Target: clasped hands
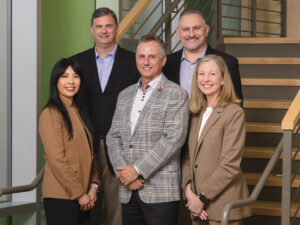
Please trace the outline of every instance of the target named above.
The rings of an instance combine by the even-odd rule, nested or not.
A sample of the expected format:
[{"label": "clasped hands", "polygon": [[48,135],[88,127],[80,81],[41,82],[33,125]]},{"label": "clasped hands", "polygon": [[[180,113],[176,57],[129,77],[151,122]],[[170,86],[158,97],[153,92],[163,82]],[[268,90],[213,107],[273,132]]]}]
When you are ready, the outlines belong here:
[{"label": "clasped hands", "polygon": [[207,212],[202,208],[204,208],[204,204],[195,193],[192,192],[191,188],[191,184],[189,183],[186,188],[186,192],[185,195],[188,201],[186,205],[186,206],[191,212],[194,217],[198,217],[202,220],[206,220],[208,215],[207,216]]},{"label": "clasped hands", "polygon": [[139,175],[135,169],[133,165],[125,165],[127,166],[118,167],[117,170],[121,172],[117,175],[117,176],[121,183],[129,189],[133,191],[133,190],[137,190],[143,187],[144,185],[144,180],[140,178],[139,179]]},{"label": "clasped hands", "polygon": [[83,211],[87,211],[94,207],[95,206],[95,202],[97,198],[97,189],[95,187],[91,186],[88,192],[81,195],[77,200],[80,206],[80,210]]}]

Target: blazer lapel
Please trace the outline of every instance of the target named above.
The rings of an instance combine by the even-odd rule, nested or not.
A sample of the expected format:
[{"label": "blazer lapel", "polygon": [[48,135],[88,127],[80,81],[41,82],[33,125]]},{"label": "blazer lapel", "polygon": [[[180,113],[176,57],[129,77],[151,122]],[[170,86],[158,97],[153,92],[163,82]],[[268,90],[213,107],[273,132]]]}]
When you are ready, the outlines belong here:
[{"label": "blazer lapel", "polygon": [[105,89],[104,92],[111,89],[113,85],[115,85],[118,81],[118,79],[120,75],[121,74],[123,73],[120,71],[123,67],[123,66],[119,64],[123,62],[122,57],[123,54],[122,53],[119,44],[117,47],[116,53],[113,64],[111,72],[109,76],[109,78]]},{"label": "blazer lapel", "polygon": [[125,137],[129,137],[130,140],[132,138],[131,131],[131,114],[132,108],[135,98],[137,91],[136,92],[136,87],[134,87],[133,86],[132,91],[128,97],[129,98],[131,97],[130,101],[129,99],[129,104],[127,104],[125,111],[125,116],[126,114],[125,118],[127,118],[125,122],[125,129],[124,129],[126,134]]},{"label": "blazer lapel", "polygon": [[203,112],[198,113],[200,114],[194,116],[191,122],[192,124],[191,130],[190,131],[190,135],[193,134],[190,141],[189,140],[190,146],[190,150],[191,148],[190,154],[190,158],[193,159],[196,151],[196,149],[198,142],[198,136],[201,123],[203,114]]},{"label": "blazer lapel", "polygon": [[[132,137],[134,136],[143,119],[147,113],[150,109],[151,105],[156,104],[156,99],[161,97],[162,92],[157,91],[159,87],[160,88],[163,88],[167,80],[165,76],[163,75],[160,81],[157,86],[153,91],[147,102],[144,107],[139,117],[134,130]],[[131,112],[130,113],[131,115]]]},{"label": "blazer lapel", "polygon": [[[194,160],[195,160],[199,152],[200,148],[201,145],[208,132],[213,125],[219,118],[224,108],[218,107],[213,110],[204,127],[202,131],[199,139],[197,143],[195,151]],[[200,124],[201,126],[202,119],[200,120]],[[200,126],[199,126],[198,131],[199,133],[200,127]]]},{"label": "blazer lapel", "polygon": [[90,82],[91,80],[91,86],[94,86],[96,89],[99,95],[102,94],[102,91],[99,78],[98,71],[97,67],[96,60],[95,48],[92,48],[89,54],[90,54],[90,56],[86,62],[86,63],[90,65],[89,67],[91,70],[91,74],[86,74],[86,76],[91,76]]}]

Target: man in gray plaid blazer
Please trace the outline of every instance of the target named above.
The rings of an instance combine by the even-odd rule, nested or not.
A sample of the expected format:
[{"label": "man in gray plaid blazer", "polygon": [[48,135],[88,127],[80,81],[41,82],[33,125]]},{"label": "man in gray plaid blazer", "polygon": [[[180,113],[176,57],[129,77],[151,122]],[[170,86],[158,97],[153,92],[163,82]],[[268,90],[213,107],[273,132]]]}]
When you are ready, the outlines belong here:
[{"label": "man in gray plaid blazer", "polygon": [[188,107],[188,97],[186,91],[176,84],[168,80],[161,72],[166,60],[166,53],[163,42],[157,37],[148,35],[143,37],[137,47],[136,59],[137,67],[141,75],[140,81],[122,91],[119,95],[116,109],[111,128],[107,136],[107,144],[109,156],[115,172],[121,183],[119,193],[123,211],[123,225],[177,225],[178,202],[180,198],[181,169],[180,164],[180,151],[185,141],[188,127],[189,112]]}]

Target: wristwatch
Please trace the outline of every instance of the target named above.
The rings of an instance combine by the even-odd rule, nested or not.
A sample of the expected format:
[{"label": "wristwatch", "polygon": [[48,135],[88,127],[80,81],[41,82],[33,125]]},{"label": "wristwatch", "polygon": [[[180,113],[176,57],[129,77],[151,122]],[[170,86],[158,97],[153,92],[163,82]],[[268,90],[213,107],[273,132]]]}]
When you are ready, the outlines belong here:
[{"label": "wristwatch", "polygon": [[207,204],[209,202],[209,198],[208,200],[205,195],[202,193],[200,193],[199,196],[200,201],[204,204]]}]

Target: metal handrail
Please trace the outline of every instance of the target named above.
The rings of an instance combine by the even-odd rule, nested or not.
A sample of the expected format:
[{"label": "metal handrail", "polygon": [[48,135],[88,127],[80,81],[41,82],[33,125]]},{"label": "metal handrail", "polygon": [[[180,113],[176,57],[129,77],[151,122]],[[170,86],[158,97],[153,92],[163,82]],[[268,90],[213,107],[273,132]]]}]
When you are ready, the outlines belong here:
[{"label": "metal handrail", "polygon": [[30,191],[37,187],[41,182],[43,178],[45,169],[44,168],[40,170],[40,171],[31,183],[27,185],[16,186],[3,188],[0,189],[0,198],[2,195],[9,194],[24,192]]},{"label": "metal handrail", "polygon": [[283,150],[283,139],[282,137],[273,155],[269,161],[260,178],[257,184],[251,194],[249,198],[247,199],[240,200],[226,204],[222,212],[221,221],[221,225],[227,225],[228,223],[229,214],[231,209],[236,208],[242,207],[248,205],[249,205],[257,200],[258,196],[260,193],[274,166],[275,166],[278,159]]}]

